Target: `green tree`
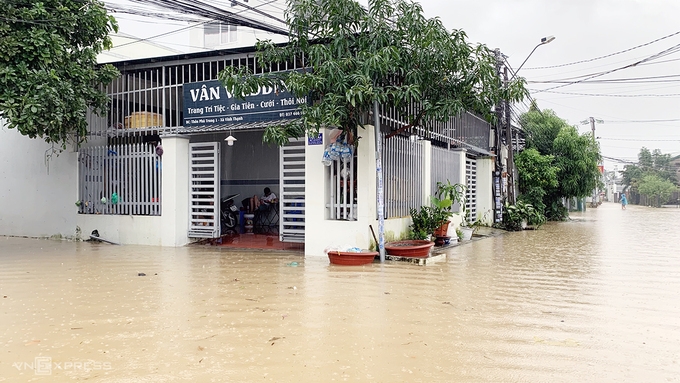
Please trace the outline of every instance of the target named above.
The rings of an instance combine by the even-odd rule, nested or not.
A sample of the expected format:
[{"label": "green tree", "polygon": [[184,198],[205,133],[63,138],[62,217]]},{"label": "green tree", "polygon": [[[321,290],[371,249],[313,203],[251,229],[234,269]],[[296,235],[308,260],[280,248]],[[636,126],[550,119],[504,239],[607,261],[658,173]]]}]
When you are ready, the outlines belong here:
[{"label": "green tree", "polygon": [[639,164],[642,168],[646,170],[650,170],[654,168],[654,160],[652,154],[648,148],[644,147],[642,147],[638,155],[638,158]]},{"label": "green tree", "polygon": [[524,131],[526,138],[526,144],[527,148],[535,148],[542,155],[550,155],[553,151],[553,144],[559,133],[562,129],[569,126],[566,121],[560,118],[551,110],[547,109],[542,111],[538,109],[534,103],[532,103],[530,110],[520,116],[519,122],[521,127]]},{"label": "green tree", "polygon": [[671,181],[663,179],[657,175],[651,174],[646,174],[640,181],[638,185],[638,190],[640,194],[645,195],[649,198],[654,198],[656,202],[657,207],[659,207],[663,204],[667,203],[672,193],[678,189]]},{"label": "green tree", "polygon": [[642,147],[638,155],[638,164],[626,165],[622,172],[623,180],[623,184],[631,188],[632,191],[644,194],[639,191],[639,187],[645,177],[650,176],[654,176],[674,184],[678,183],[675,173],[670,164],[671,158],[670,154],[663,154],[658,148],[651,151],[647,147]]},{"label": "green tree", "polygon": [[562,203],[562,199],[580,198],[590,195],[595,188],[601,184],[598,165],[601,158],[598,145],[589,134],[579,134],[576,128],[568,125],[566,121],[560,118],[551,110],[540,111],[533,104],[531,110],[520,116],[520,121],[526,135],[527,148],[515,158],[519,174],[520,200],[528,202],[545,215],[549,220],[561,220],[568,217],[568,213]]},{"label": "green tree", "polygon": [[110,65],[98,67],[96,61],[97,54],[111,47],[110,32],[118,29],[114,19],[107,14],[103,4],[95,0],[44,0],[39,2],[28,0],[13,0],[2,4],[3,15],[0,21],[0,115],[7,120],[9,128],[15,128],[22,134],[32,138],[41,137],[50,142],[56,142],[65,146],[68,139],[84,140],[87,129],[86,110],[90,108],[97,113],[105,111],[107,104],[106,96],[100,87],[108,83],[118,75],[118,71]]},{"label": "green tree", "polygon": [[353,133],[372,109],[375,100],[385,107],[394,107],[407,118],[411,126],[419,125],[428,128],[433,122],[446,120],[467,110],[479,113],[490,121],[494,118],[492,107],[505,97],[511,100],[520,100],[526,92],[522,78],[514,80],[507,89],[503,88],[496,73],[494,53],[483,45],[473,46],[467,42],[465,32],[458,30],[448,32],[439,19],[426,19],[419,3],[403,0],[369,0],[368,11],[355,0],[289,0],[286,15],[290,30],[290,42],[282,47],[269,41],[257,42],[258,61],[264,68],[296,58],[304,58],[307,70],[298,72],[276,73],[254,76],[250,67],[228,67],[218,75],[229,92],[241,97],[265,86],[284,87],[299,97],[311,95],[313,102],[302,107],[301,118],[281,126],[269,127],[264,135],[264,141],[282,144],[290,137],[319,132],[320,127],[341,127],[344,131]]},{"label": "green tree", "polygon": [[589,196],[595,188],[599,186],[600,174],[598,166],[600,160],[599,145],[595,142],[590,134],[579,134],[575,127],[566,127],[561,130],[554,142],[554,153],[556,161],[556,165],[561,170],[558,172],[559,186],[558,188],[560,196],[568,199],[573,197],[580,198]]},{"label": "green tree", "polygon": [[559,185],[557,175],[560,169],[553,165],[554,157],[550,155],[541,155],[538,150],[531,148],[523,151],[515,157],[515,164],[518,170],[519,177],[518,184],[520,196],[519,199],[533,206],[541,215],[545,214],[545,204],[544,199],[547,194],[554,191]]}]

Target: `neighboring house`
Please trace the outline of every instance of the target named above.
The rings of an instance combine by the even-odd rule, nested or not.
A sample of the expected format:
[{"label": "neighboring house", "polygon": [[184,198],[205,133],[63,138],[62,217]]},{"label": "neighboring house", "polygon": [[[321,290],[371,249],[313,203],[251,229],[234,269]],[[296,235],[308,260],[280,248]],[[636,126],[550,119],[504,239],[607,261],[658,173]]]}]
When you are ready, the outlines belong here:
[{"label": "neighboring house", "polygon": [[[305,255],[323,256],[323,249],[331,245],[348,244],[368,249],[372,238],[370,226],[377,230],[375,127],[368,125],[358,134],[362,137],[355,154],[323,164],[322,157],[335,135],[332,129],[323,129],[319,137],[298,139],[282,149],[261,143],[264,128],[278,120],[296,117],[294,104],[306,101],[263,91],[260,98],[249,98],[246,102],[230,100],[215,80],[219,70],[236,62],[254,66],[254,48],[209,52],[111,63],[125,71],[107,89],[111,102],[109,113],[105,117],[90,116],[88,143],[76,152],[70,150],[51,160],[50,173],[40,167],[45,158],[33,155],[31,162],[12,157],[8,169],[20,162],[30,162],[18,172],[5,169],[5,174],[14,174],[3,183],[18,185],[0,199],[0,208],[4,213],[0,220],[0,234],[37,236],[54,234],[71,235],[77,231],[88,234],[95,229],[105,238],[121,243],[172,246],[183,246],[196,238],[217,237],[220,233],[220,198],[237,193],[242,198],[258,194],[267,186],[279,196],[278,229],[280,241],[305,242]],[[491,125],[470,114],[452,118],[429,133],[415,129],[391,138],[384,136],[404,124],[391,110],[382,110],[379,138],[383,147],[386,232],[395,238],[405,234],[410,222],[409,209],[428,203],[438,180],[468,185],[467,204],[473,218],[492,224],[494,159],[489,150]],[[290,62],[278,70],[300,70],[298,63]],[[229,136],[237,139],[232,147],[224,140]],[[46,144],[22,137],[36,147]]]},{"label": "neighboring house", "polygon": [[101,52],[97,57],[97,62],[101,64],[126,60],[131,60],[149,57],[169,56],[170,55],[183,53],[183,52],[154,42],[149,40],[145,40],[125,33],[120,32],[115,34],[110,35],[113,45],[111,50]]},{"label": "neighboring house", "polygon": [[[216,21],[203,24],[190,29],[189,36],[190,45],[193,47],[200,47],[212,50],[251,47],[255,46],[258,40],[271,40],[277,43],[283,43],[287,41],[287,37],[279,34],[272,33],[232,24],[222,21]],[[280,0],[257,5],[255,9],[244,12],[247,8],[232,6],[230,10],[238,16],[242,14],[252,21],[258,22],[273,26],[279,27],[284,30],[288,30],[284,21],[284,11],[286,6],[285,1]]]},{"label": "neighboring house", "polygon": [[[78,178],[78,154],[71,145],[64,150],[57,145],[48,144],[43,139],[29,139],[15,130],[6,128],[4,121],[0,118],[0,152],[3,159],[0,163],[0,227],[0,235],[10,235],[36,237],[74,237],[79,233],[76,207]],[[146,40],[142,40],[123,33],[111,35],[114,45],[117,49],[101,53],[98,57],[100,63],[154,56],[164,56],[176,54],[180,52]]]}]

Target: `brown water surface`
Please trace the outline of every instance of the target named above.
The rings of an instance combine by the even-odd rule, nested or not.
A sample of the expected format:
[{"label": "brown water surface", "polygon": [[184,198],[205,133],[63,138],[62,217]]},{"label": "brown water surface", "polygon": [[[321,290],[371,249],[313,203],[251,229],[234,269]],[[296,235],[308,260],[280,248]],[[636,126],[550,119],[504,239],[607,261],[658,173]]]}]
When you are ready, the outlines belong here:
[{"label": "brown water surface", "polygon": [[446,262],[426,267],[390,263],[355,267],[331,266],[326,258],[304,259],[300,255],[262,252],[238,252],[217,248],[163,248],[0,238],[0,382],[333,382],[678,382],[680,373],[680,209],[653,209],[631,206],[625,211],[613,203],[573,216],[574,222],[548,224],[537,231],[527,231],[488,238],[451,249]]}]

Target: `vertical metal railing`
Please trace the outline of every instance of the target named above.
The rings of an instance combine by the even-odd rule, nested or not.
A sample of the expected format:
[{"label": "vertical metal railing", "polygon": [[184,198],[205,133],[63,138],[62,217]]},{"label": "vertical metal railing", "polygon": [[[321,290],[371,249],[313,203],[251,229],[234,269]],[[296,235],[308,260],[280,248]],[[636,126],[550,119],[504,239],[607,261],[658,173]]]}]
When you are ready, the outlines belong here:
[{"label": "vertical metal railing", "polygon": [[305,238],[305,212],[306,187],[305,166],[306,150],[305,146],[306,138],[300,138],[298,139],[289,139],[289,143],[280,148],[280,174],[279,223],[279,237],[282,242],[304,242]]},{"label": "vertical metal railing", "polygon": [[154,147],[146,144],[137,143],[133,144],[98,146],[81,148],[79,152],[79,214],[146,215],[161,215],[161,198],[162,158],[156,154]]},{"label": "vertical metal railing", "polygon": [[473,223],[477,218],[477,176],[476,159],[467,156],[466,161],[466,196],[465,203],[467,218],[468,222]]},{"label": "vertical metal railing", "polygon": [[402,136],[397,136],[386,139],[384,133],[382,137],[384,145],[383,163],[385,192],[385,217],[388,218],[409,216],[411,208],[417,208],[422,205],[423,155],[422,143]]},{"label": "vertical metal railing", "polygon": [[334,159],[329,167],[330,202],[329,207],[331,220],[344,220],[353,221],[357,219],[356,161],[358,160],[354,151],[351,157],[343,159]]},{"label": "vertical metal railing", "polygon": [[453,151],[443,148],[432,146],[431,149],[432,154],[431,157],[431,188],[433,195],[436,191],[438,182],[446,183],[448,181],[455,184],[460,179],[459,168],[459,164],[457,160],[457,156]]}]

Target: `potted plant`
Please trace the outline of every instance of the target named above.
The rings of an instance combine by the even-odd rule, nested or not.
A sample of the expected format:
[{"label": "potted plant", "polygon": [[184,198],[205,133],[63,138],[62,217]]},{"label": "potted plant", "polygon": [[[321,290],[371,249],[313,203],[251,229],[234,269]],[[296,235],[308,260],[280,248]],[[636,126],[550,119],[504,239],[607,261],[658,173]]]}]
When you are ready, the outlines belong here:
[{"label": "potted plant", "polygon": [[529,224],[535,227],[540,227],[546,220],[545,216],[539,211],[534,208],[532,204],[525,203],[522,201],[517,201],[517,203],[513,205],[506,204],[504,207],[503,222],[506,230],[517,231],[526,229]]},{"label": "potted plant", "polygon": [[431,237],[436,228],[441,225],[442,216],[440,211],[431,206],[422,206],[418,209],[410,208],[412,223],[410,227],[411,231],[410,239],[401,241],[390,242],[385,244],[385,249],[388,254],[393,256],[414,257],[427,257],[434,243],[431,241]]},{"label": "potted plant", "polygon": [[462,205],[464,198],[465,186],[460,184],[451,184],[448,179],[446,183],[440,182],[437,183],[437,191],[435,195],[430,197],[432,206],[435,211],[436,219],[439,223],[433,235],[436,237],[441,238],[446,237],[451,215],[454,214],[453,209],[454,205],[458,203]]},{"label": "potted plant", "polygon": [[428,206],[421,206],[419,210],[414,208],[409,209],[412,220],[411,229],[411,239],[418,240],[429,240],[431,235],[436,228],[437,227],[432,208]]}]

